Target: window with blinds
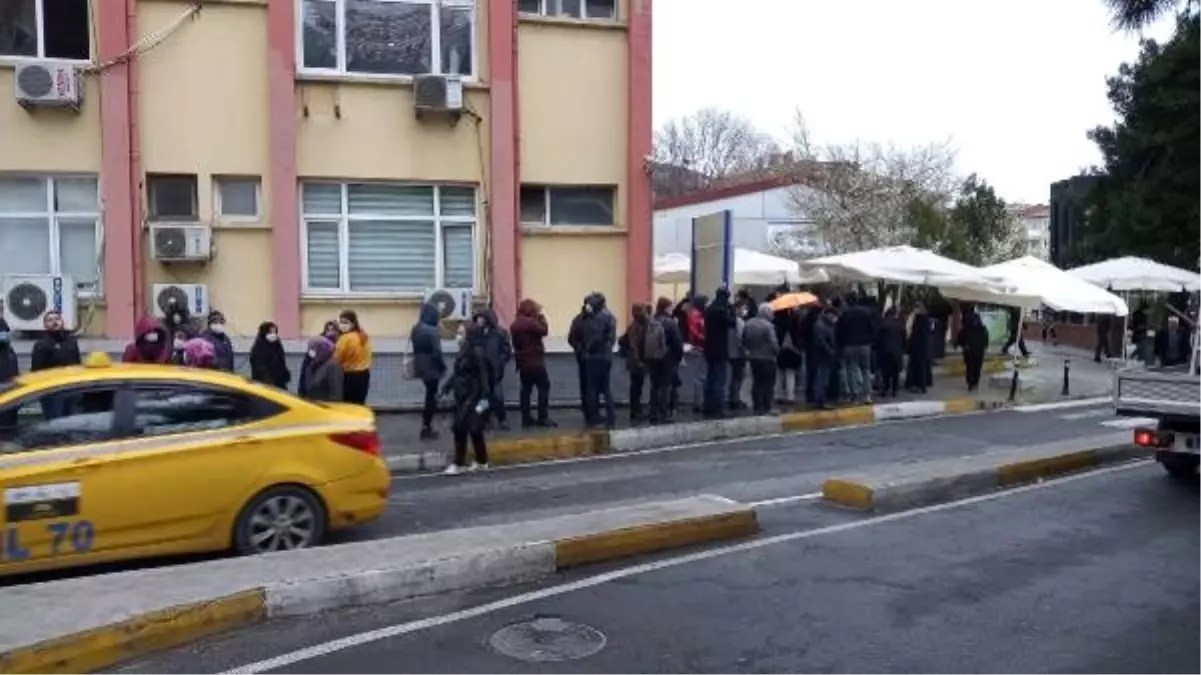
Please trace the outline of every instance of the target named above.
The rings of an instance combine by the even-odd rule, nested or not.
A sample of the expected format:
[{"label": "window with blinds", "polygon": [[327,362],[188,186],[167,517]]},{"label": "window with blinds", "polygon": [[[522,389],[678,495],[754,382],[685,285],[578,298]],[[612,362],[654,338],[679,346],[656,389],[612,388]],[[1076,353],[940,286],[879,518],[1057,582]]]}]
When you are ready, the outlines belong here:
[{"label": "window with blinds", "polygon": [[475,234],[477,218],[476,193],[474,187],[373,183],[304,182],[301,186],[302,217],[305,244],[304,287],[307,294],[384,293],[420,293],[435,287],[475,287]]}]

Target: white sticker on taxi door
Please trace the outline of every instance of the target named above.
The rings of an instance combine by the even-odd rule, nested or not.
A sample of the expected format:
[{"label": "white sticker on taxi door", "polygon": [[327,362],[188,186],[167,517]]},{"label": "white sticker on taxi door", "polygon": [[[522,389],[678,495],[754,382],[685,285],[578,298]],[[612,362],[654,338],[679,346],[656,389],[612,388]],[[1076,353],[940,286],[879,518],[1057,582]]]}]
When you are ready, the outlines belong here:
[{"label": "white sticker on taxi door", "polygon": [[[82,490],[79,482],[58,483],[9,487],[4,490],[3,497],[5,529],[0,538],[0,562],[15,562],[72,553],[84,553],[91,549],[95,535],[94,527],[90,521],[78,518],[81,507]],[[24,540],[31,535],[38,546]]]}]

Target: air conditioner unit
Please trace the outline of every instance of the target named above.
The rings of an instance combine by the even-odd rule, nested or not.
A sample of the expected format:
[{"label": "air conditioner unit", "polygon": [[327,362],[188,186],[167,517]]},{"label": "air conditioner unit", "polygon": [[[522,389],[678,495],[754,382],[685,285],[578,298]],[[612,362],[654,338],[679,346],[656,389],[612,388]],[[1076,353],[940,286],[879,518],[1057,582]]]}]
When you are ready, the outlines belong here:
[{"label": "air conditioner unit", "polygon": [[199,262],[208,261],[211,256],[211,227],[204,223],[152,223],[150,227],[152,253],[153,259],[163,262]]},{"label": "air conditioner unit", "polygon": [[51,311],[60,313],[66,330],[74,330],[77,324],[76,289],[74,280],[68,276],[36,275],[4,275],[3,280],[3,317],[12,331],[44,331],[43,317]]},{"label": "air conditioner unit", "polygon": [[18,103],[25,107],[65,107],[77,109],[82,102],[83,94],[82,80],[79,69],[75,65],[52,62],[24,62],[17,65],[15,71],[15,97]]},{"label": "air conditioner unit", "polygon": [[181,308],[187,311],[189,317],[204,317],[210,312],[210,305],[207,285],[198,283],[157,283],[152,286],[154,314],[158,318],[162,319]]},{"label": "air conditioner unit", "polygon": [[468,288],[443,288],[426,290],[424,301],[431,304],[438,308],[440,320],[462,321],[467,320],[471,317],[473,290]]},{"label": "air conditioner unit", "polygon": [[462,81],[458,76],[448,75],[419,75],[414,77],[414,95],[416,112],[419,117],[424,112],[443,112],[460,113],[463,108],[463,92]]}]

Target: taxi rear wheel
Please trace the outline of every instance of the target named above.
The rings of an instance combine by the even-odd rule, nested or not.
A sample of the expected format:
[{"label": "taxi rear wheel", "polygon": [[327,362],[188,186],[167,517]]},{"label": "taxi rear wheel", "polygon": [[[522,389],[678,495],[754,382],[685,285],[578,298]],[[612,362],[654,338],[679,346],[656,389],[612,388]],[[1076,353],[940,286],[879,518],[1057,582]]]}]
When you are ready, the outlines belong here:
[{"label": "taxi rear wheel", "polygon": [[306,548],[320,544],[324,537],[326,529],[326,512],[320,500],[308,490],[298,486],[278,486],[262,492],[250,501],[239,516],[235,530],[234,545],[239,554],[248,555]]}]

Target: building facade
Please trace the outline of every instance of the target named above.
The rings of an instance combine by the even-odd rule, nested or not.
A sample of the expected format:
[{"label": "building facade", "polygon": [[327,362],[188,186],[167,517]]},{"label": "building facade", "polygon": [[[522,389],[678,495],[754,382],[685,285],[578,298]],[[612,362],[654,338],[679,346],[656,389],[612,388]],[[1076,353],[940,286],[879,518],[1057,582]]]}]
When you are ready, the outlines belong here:
[{"label": "building facade", "polygon": [[1062,269],[1068,269],[1090,262],[1083,249],[1087,221],[1085,207],[1089,195],[1097,182],[1097,177],[1083,174],[1053,183],[1050,187],[1049,246],[1049,255],[1051,263]]},{"label": "building facade", "polygon": [[0,99],[0,274],[69,275],[76,288],[79,331],[88,336],[127,339],[139,317],[154,312],[164,289],[202,289],[208,306],[225,312],[232,333],[251,336],[261,321],[274,320],[288,339],[315,334],[342,309],[355,309],[367,331],[383,336],[406,336],[424,296],[434,289],[470,289],[478,306],[489,304],[507,321],[523,296],[543,303],[554,335],[563,335],[586,293],[601,290],[615,307],[650,298],[652,207],[647,158],[651,151],[651,0],[90,0],[9,0],[0,7],[0,93],[36,86],[35,63],[61,88],[79,72],[78,105],[61,108]]},{"label": "building facade", "polygon": [[1024,235],[1027,246],[1027,255],[1046,261],[1050,261],[1050,226],[1051,210],[1048,205],[1025,205],[1021,207],[1018,216],[1020,223],[1020,227]]}]

